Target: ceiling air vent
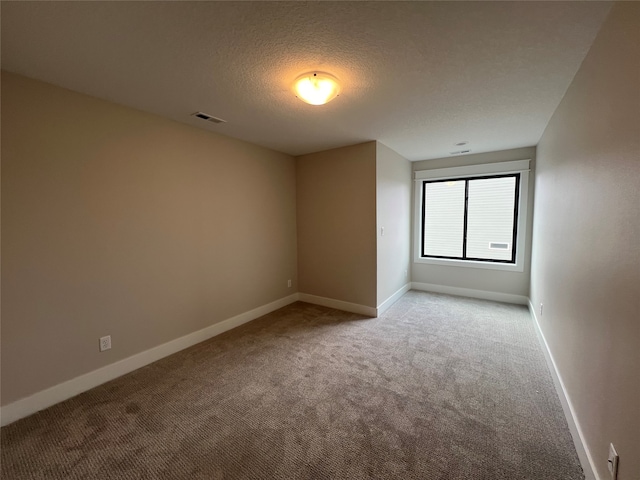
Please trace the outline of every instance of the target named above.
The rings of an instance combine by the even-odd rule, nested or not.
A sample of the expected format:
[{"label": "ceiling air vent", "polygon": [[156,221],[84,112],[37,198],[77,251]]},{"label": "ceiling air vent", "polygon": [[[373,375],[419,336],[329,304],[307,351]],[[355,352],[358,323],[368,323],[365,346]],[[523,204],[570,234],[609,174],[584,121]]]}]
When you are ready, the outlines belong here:
[{"label": "ceiling air vent", "polygon": [[192,116],[217,124],[222,123],[226,123],[226,120],[224,120],[202,112],[197,112],[192,114]]},{"label": "ceiling air vent", "polygon": [[450,152],[450,155],[457,155],[466,154],[471,152],[471,150],[460,150],[462,151],[458,151]]}]

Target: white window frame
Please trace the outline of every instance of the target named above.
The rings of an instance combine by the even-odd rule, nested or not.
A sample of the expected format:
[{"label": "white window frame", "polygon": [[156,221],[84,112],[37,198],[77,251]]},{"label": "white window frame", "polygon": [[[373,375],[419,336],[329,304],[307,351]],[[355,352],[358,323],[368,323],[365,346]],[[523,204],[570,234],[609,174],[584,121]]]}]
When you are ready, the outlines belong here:
[{"label": "white window frame", "polygon": [[[474,268],[520,272],[524,271],[527,230],[528,193],[529,179],[529,167],[530,159],[522,160],[436,169],[416,171],[414,175],[414,196],[415,200],[414,207],[414,263],[441,265],[456,267]],[[469,177],[494,176],[492,175],[520,173],[518,207],[516,253],[516,259],[515,264],[472,260],[427,258],[421,256],[422,228],[422,215],[423,191],[422,184],[424,180],[444,180]]]}]

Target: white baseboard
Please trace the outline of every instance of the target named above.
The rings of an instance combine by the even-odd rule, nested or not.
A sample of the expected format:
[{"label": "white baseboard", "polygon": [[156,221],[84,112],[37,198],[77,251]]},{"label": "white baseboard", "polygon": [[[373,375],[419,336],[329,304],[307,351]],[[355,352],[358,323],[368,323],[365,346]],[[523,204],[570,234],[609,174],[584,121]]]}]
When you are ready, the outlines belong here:
[{"label": "white baseboard", "polygon": [[591,455],[584,440],[584,436],[577,420],[573,407],[539,324],[533,305],[527,297],[516,295],[415,282],[404,286],[376,308],[303,293],[296,293],[166,343],[41,391],[2,407],[0,411],[0,425],[4,426],[32,414],[177,352],[225,332],[297,301],[301,301],[374,317],[381,314],[410,289],[464,296],[527,305],[532,315],[543,351],[574,442],[577,453],[585,475],[585,480],[600,480]]},{"label": "white baseboard", "polygon": [[304,293],[299,293],[299,301],[310,303],[349,312],[356,313],[373,317],[377,317],[377,309],[373,307],[328,298]]},{"label": "white baseboard", "polygon": [[0,413],[0,424],[4,426],[22,418],[37,412],[144,366],[239,326],[281,308],[298,300],[298,294],[296,293],[225,320],[200,330],[134,355],[31,395],[2,407]]},{"label": "white baseboard", "polygon": [[407,292],[411,289],[411,283],[407,283],[388,298],[377,307],[377,316],[381,315],[398,300]]},{"label": "white baseboard", "polygon": [[601,480],[599,476],[573,408],[572,404],[540,326],[535,310],[529,298],[524,296],[446,286],[416,282],[412,282],[411,287],[415,290],[419,290],[485,299],[517,304],[527,305],[533,318],[537,334],[563,410],[586,480]]},{"label": "white baseboard", "polygon": [[530,299],[528,299],[528,307],[533,318],[540,343],[552,377],[557,394],[560,400],[579,459],[585,475],[585,480],[600,480],[599,476],[578,421],[570,399],[543,333],[538,320],[535,309],[532,304]]},{"label": "white baseboard", "polygon": [[411,282],[411,289],[439,293],[475,298],[484,299],[508,303],[524,305],[528,305],[528,297],[521,295],[509,294],[498,292],[471,289],[441,285],[415,282]]}]

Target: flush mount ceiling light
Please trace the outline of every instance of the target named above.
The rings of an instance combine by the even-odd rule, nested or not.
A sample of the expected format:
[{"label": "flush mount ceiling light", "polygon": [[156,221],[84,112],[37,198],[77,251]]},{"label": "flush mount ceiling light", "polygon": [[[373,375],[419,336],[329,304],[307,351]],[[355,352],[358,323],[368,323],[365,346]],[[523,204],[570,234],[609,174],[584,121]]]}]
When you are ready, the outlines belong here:
[{"label": "flush mount ceiling light", "polygon": [[296,96],[305,102],[312,105],[322,105],[327,103],[336,97],[340,92],[340,86],[336,77],[327,73],[321,72],[309,72],[300,76],[295,80],[293,88]]}]

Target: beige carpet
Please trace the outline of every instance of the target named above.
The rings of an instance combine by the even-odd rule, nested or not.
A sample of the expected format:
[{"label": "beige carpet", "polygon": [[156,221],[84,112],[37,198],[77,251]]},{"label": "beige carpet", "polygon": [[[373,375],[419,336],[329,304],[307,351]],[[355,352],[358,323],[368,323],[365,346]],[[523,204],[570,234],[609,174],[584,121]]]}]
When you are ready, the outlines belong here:
[{"label": "beige carpet", "polygon": [[584,478],[527,309],[519,306],[412,291],[376,320],[299,302],[1,429],[2,479],[381,479],[556,480]]}]

